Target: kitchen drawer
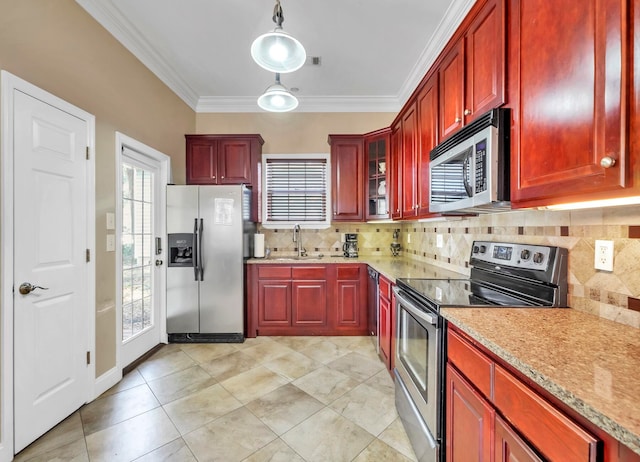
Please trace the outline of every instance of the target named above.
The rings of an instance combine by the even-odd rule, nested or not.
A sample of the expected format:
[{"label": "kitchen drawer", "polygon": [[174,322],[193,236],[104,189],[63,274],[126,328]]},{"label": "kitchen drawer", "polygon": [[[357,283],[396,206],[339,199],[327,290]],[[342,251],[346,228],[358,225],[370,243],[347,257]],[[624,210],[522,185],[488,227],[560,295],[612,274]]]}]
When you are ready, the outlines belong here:
[{"label": "kitchen drawer", "polygon": [[361,270],[360,266],[339,266],[336,268],[337,272],[337,280],[359,280],[360,276],[360,272]]},{"label": "kitchen drawer", "polygon": [[530,443],[534,445],[543,456],[549,460],[596,461],[598,440],[592,435],[579,426],[510,373],[496,364],[494,375],[494,404],[507,420],[525,436]]},{"label": "kitchen drawer", "polygon": [[479,351],[462,337],[449,328],[447,340],[447,355],[448,361],[454,364],[458,370],[464,374],[486,398],[492,399],[492,380],[495,363]]},{"label": "kitchen drawer", "polygon": [[305,279],[312,280],[326,280],[326,266],[303,266],[299,267],[292,267],[292,279],[295,280]]},{"label": "kitchen drawer", "polygon": [[389,301],[391,300],[391,291],[392,285],[390,281],[381,275],[379,278],[379,291],[380,295],[384,297]]},{"label": "kitchen drawer", "polygon": [[288,266],[276,265],[260,265],[258,269],[258,279],[290,279],[292,272],[292,267]]}]

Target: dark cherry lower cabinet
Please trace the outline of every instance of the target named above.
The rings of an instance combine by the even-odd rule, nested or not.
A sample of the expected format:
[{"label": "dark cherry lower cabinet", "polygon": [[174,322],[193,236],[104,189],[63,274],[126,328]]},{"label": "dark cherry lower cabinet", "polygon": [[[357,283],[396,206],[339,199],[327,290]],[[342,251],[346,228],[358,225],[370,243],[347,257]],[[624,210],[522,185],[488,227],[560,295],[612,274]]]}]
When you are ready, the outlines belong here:
[{"label": "dark cherry lower cabinet", "polygon": [[526,379],[519,377],[491,353],[481,348],[450,323],[447,334],[446,405],[446,461],[520,461],[625,462],[639,462],[639,456],[550,395]]},{"label": "dark cherry lower cabinet", "polygon": [[392,349],[392,345],[393,331],[392,327],[395,314],[392,303],[392,283],[381,274],[379,277],[379,308],[378,317],[379,329],[378,333],[379,351],[380,358],[385,364],[390,371],[392,369],[391,362],[394,353]]},{"label": "dark cherry lower cabinet", "polygon": [[367,335],[367,279],[366,264],[308,264],[292,265],[270,264],[248,264],[247,269],[247,337],[254,337],[258,335]]}]

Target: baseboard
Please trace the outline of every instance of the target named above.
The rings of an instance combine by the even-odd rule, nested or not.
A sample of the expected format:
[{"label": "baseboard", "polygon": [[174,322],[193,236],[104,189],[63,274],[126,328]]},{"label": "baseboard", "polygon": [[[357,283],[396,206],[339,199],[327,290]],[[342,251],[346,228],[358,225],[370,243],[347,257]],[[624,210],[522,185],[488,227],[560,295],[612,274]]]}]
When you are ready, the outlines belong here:
[{"label": "baseboard", "polygon": [[94,383],[94,395],[92,400],[97,398],[103,393],[115,385],[123,378],[122,370],[115,367],[100,375],[102,376],[97,377]]}]

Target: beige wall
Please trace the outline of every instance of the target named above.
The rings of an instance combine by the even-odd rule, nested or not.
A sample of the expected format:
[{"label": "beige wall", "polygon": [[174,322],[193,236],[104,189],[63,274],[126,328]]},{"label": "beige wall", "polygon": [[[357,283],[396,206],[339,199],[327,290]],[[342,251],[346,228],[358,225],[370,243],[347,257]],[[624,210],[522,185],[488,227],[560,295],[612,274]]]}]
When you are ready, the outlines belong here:
[{"label": "beige wall", "polygon": [[96,375],[100,375],[115,365],[115,252],[105,252],[105,214],[115,210],[115,131],[119,131],[172,157],[175,182],[184,182],[184,134],[195,130],[195,113],[81,8],[72,0],[0,0],[0,68],[9,72],[95,115],[96,119],[96,270]]},{"label": "beige wall", "polygon": [[318,153],[329,152],[329,146],[327,142],[328,134],[362,134],[389,126],[397,114],[393,113],[312,113],[295,112],[282,114],[274,113],[245,113],[215,114],[209,113],[196,115],[196,130],[198,134],[213,134],[260,133],[264,139],[263,152],[272,154],[305,153]]}]

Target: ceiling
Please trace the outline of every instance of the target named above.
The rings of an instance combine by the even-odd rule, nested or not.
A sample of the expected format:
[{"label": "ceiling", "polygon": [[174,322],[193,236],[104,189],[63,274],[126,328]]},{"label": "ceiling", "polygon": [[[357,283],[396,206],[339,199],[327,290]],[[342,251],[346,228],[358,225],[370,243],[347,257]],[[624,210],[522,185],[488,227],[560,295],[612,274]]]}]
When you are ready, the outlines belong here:
[{"label": "ceiling", "polygon": [[[398,112],[476,0],[281,0],[284,17],[283,29],[298,39],[306,49],[308,57],[320,57],[320,65],[307,64],[297,71],[281,76],[282,83],[294,91],[300,102],[297,112]],[[274,0],[75,0],[196,112],[260,112],[255,99],[275,80],[275,75],[259,67],[250,56],[250,44],[260,35],[274,29],[272,18]]]}]

